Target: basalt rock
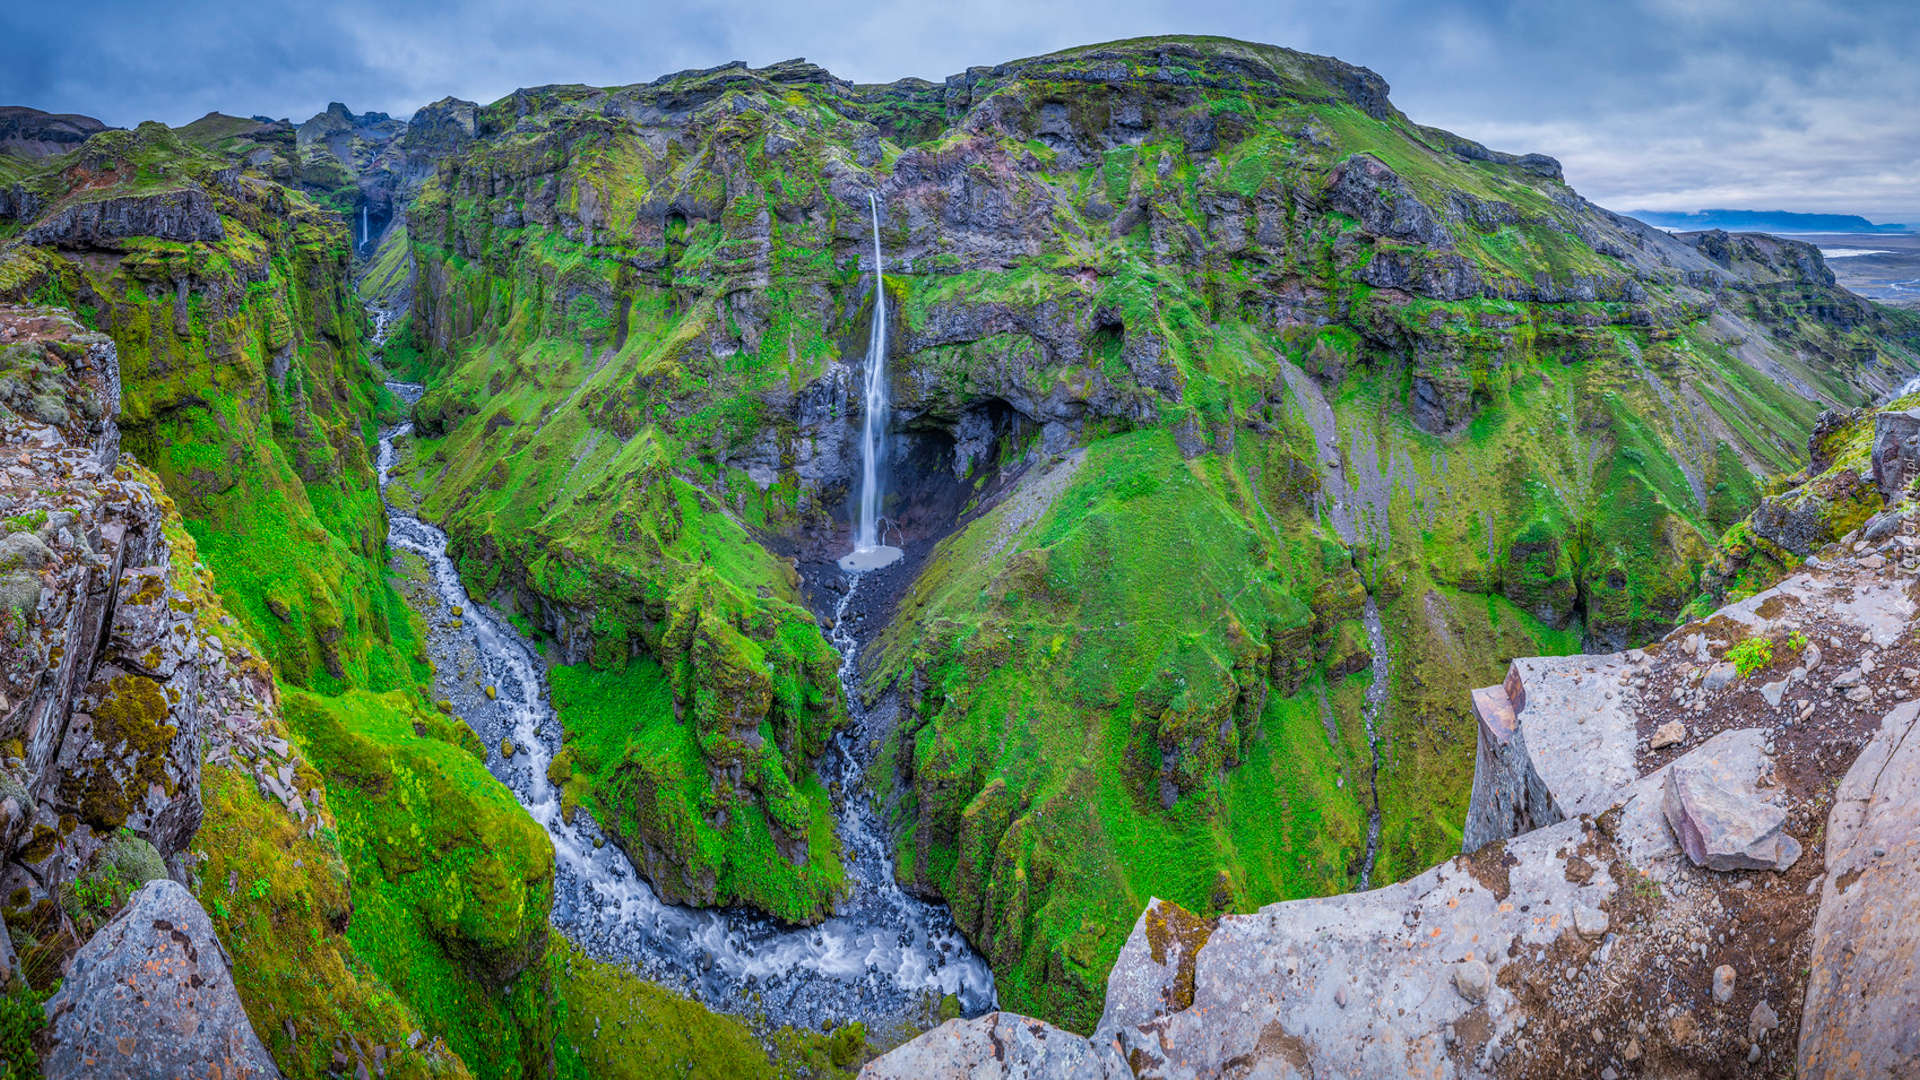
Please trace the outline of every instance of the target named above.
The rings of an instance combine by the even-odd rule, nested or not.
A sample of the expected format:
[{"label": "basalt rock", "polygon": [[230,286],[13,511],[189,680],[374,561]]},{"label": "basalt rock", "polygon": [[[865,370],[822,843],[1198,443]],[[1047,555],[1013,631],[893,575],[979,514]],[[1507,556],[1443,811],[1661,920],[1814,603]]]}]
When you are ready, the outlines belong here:
[{"label": "basalt rock", "polygon": [[27,243],[55,245],[72,249],[114,249],[120,241],[133,238],[152,238],[186,243],[223,240],[225,232],[213,203],[204,191],[189,188],[146,195],[120,196],[72,205],[30,228],[25,235]]},{"label": "basalt rock", "polygon": [[42,1064],[49,1078],[168,1076],[241,1080],[277,1078],[282,1074],[255,1034],[235,988],[231,963],[206,914],[183,885],[163,878],[136,891],[127,907],[77,952],[60,991],[46,1003],[49,1048]]},{"label": "basalt rock", "polygon": [[1332,209],[1355,218],[1370,232],[1384,238],[1440,249],[1452,247],[1452,239],[1438,217],[1392,169],[1370,154],[1355,155],[1334,169],[1327,198]]},{"label": "basalt rock", "polygon": [[1920,475],[1920,408],[1897,412],[1885,411],[1875,414],[1871,461],[1873,481],[1884,501],[1891,503],[1910,480]]}]

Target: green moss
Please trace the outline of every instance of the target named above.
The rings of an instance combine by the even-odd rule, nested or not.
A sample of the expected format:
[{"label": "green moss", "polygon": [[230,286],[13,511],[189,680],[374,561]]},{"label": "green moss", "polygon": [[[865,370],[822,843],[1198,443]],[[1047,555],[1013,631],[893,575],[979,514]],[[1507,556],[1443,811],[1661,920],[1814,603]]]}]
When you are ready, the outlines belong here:
[{"label": "green moss", "polygon": [[354,912],[349,934],[356,951],[481,1076],[523,1075],[544,1070],[555,1021],[546,958],[554,856],[547,837],[482,763],[455,744],[417,733],[414,724],[444,723],[403,695],[355,691],[329,698],[292,690],[282,699],[285,715],[299,746],[327,779],[330,803],[339,821],[340,848],[352,876]]},{"label": "green moss", "polygon": [[598,1080],[650,1080],[655,1077],[773,1079],[776,1070],[759,1041],[740,1019],[711,1012],[699,1004],[637,978],[619,967],[597,961],[557,937],[552,961],[554,990],[566,1003],[556,1045],[562,1077],[592,1077]]},{"label": "green moss", "polygon": [[[639,658],[619,672],[596,672],[586,665],[550,668],[553,700],[562,718],[567,744],[548,774],[567,798],[586,806],[668,898],[705,904],[749,904],[793,921],[813,921],[846,887],[845,872],[839,860],[827,794],[812,773],[790,782],[796,822],[778,822],[751,800],[732,799],[709,783],[701,741],[694,727],[675,718],[673,691],[658,664]],[[789,862],[783,837],[797,832],[804,840],[805,863]],[[767,773],[780,767],[763,757],[747,765]]]}]

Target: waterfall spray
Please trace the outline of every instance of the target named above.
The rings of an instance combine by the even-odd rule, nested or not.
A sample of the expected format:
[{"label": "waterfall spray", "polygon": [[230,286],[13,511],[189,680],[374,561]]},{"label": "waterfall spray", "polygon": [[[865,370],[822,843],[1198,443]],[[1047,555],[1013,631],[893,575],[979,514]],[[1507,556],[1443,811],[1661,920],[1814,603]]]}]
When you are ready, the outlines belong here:
[{"label": "waterfall spray", "polygon": [[852,574],[885,566],[902,557],[901,549],[879,543],[879,514],[884,495],[880,467],[884,457],[889,404],[886,373],[887,351],[887,321],[883,263],[876,196],[869,194],[874,244],[874,301],[869,344],[865,361],[863,413],[861,431],[862,483],[853,552],[839,560],[842,568]]}]

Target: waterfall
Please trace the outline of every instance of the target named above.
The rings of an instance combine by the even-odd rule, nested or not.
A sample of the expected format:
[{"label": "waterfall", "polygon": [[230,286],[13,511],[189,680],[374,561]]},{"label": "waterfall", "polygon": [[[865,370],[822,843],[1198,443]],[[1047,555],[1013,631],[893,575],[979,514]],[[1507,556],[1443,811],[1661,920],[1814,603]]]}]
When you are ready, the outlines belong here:
[{"label": "waterfall", "polygon": [[889,404],[886,372],[887,352],[887,321],[883,263],[876,196],[869,194],[874,244],[874,301],[869,343],[865,363],[861,437],[862,481],[853,552],[839,560],[842,568],[852,574],[885,566],[902,557],[901,549],[879,543],[879,515],[884,493],[881,480],[881,464],[884,458]]},{"label": "waterfall", "polygon": [[368,213],[367,206],[363,204],[362,209],[361,232],[361,246],[364,248],[368,243],[370,239],[370,234],[368,222]]}]

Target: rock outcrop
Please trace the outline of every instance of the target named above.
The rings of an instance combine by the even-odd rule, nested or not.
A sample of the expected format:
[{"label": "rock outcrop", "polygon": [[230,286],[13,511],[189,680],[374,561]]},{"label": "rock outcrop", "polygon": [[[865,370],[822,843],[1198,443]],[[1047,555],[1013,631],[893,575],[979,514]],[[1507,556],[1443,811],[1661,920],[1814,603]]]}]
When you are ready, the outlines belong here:
[{"label": "rock outcrop", "polygon": [[74,957],[61,989],[46,1003],[49,1048],[43,1060],[44,1075],[55,1080],[90,1078],[180,1077],[201,1080],[276,1080],[282,1074],[257,1037],[236,992],[230,961],[203,909],[182,885],[163,878],[136,891],[125,908],[94,935]]},{"label": "rock outcrop", "polygon": [[[1106,1011],[1089,1040],[1004,1013],[950,1024],[868,1065],[863,1077],[1040,1075],[1055,1066],[1085,1077],[1314,1076],[1679,1075],[1734,1062],[1819,1076],[1906,1076],[1916,1057],[1911,1020],[1920,989],[1908,904],[1916,877],[1920,705],[1900,703],[1879,722],[1859,716],[1878,696],[1897,701],[1919,684],[1909,580],[1885,581],[1870,553],[1839,559],[1625,655],[1516,659],[1504,684],[1473,692],[1481,741],[1467,852],[1407,881],[1365,893],[1278,903],[1247,914],[1204,919],[1156,899],[1140,917],[1109,979]],[[1704,678],[1737,641],[1774,642],[1776,672],[1737,673],[1710,691]],[[1851,760],[1827,821],[1824,853],[1815,832],[1833,781]],[[1683,731],[1671,745],[1653,732],[1670,723]],[[1866,743],[1857,760],[1833,750]],[[1853,701],[1829,686],[1870,691]],[[1801,859],[1798,831],[1815,857]]]},{"label": "rock outcrop", "polygon": [[175,860],[201,825],[202,744],[226,742],[230,728],[271,710],[276,696],[269,671],[249,652],[231,662],[216,630],[182,590],[165,529],[166,498],[154,476],[118,452],[119,365],[114,344],[55,311],[0,307],[0,400],[11,406],[0,417],[0,512],[5,514],[0,553],[6,632],[0,650],[0,743],[8,743],[0,801],[1,912],[32,941],[20,959],[35,985],[51,980],[80,939],[63,904],[75,883],[121,863],[116,836],[129,833],[162,859]]},{"label": "rock outcrop", "polygon": [[1836,790],[1825,837],[1827,875],[1822,884],[1821,906],[1812,931],[1811,968],[1795,1076],[1818,1080],[1843,1077],[1888,1080],[1920,1072],[1920,926],[1914,918],[1916,895],[1920,895],[1920,702],[1897,705],[1855,761]]},{"label": "rock outcrop", "polygon": [[78,202],[35,224],[25,235],[26,242],[78,249],[112,249],[125,239],[145,237],[184,243],[221,240],[226,235],[210,196],[198,188],[183,189]]}]

